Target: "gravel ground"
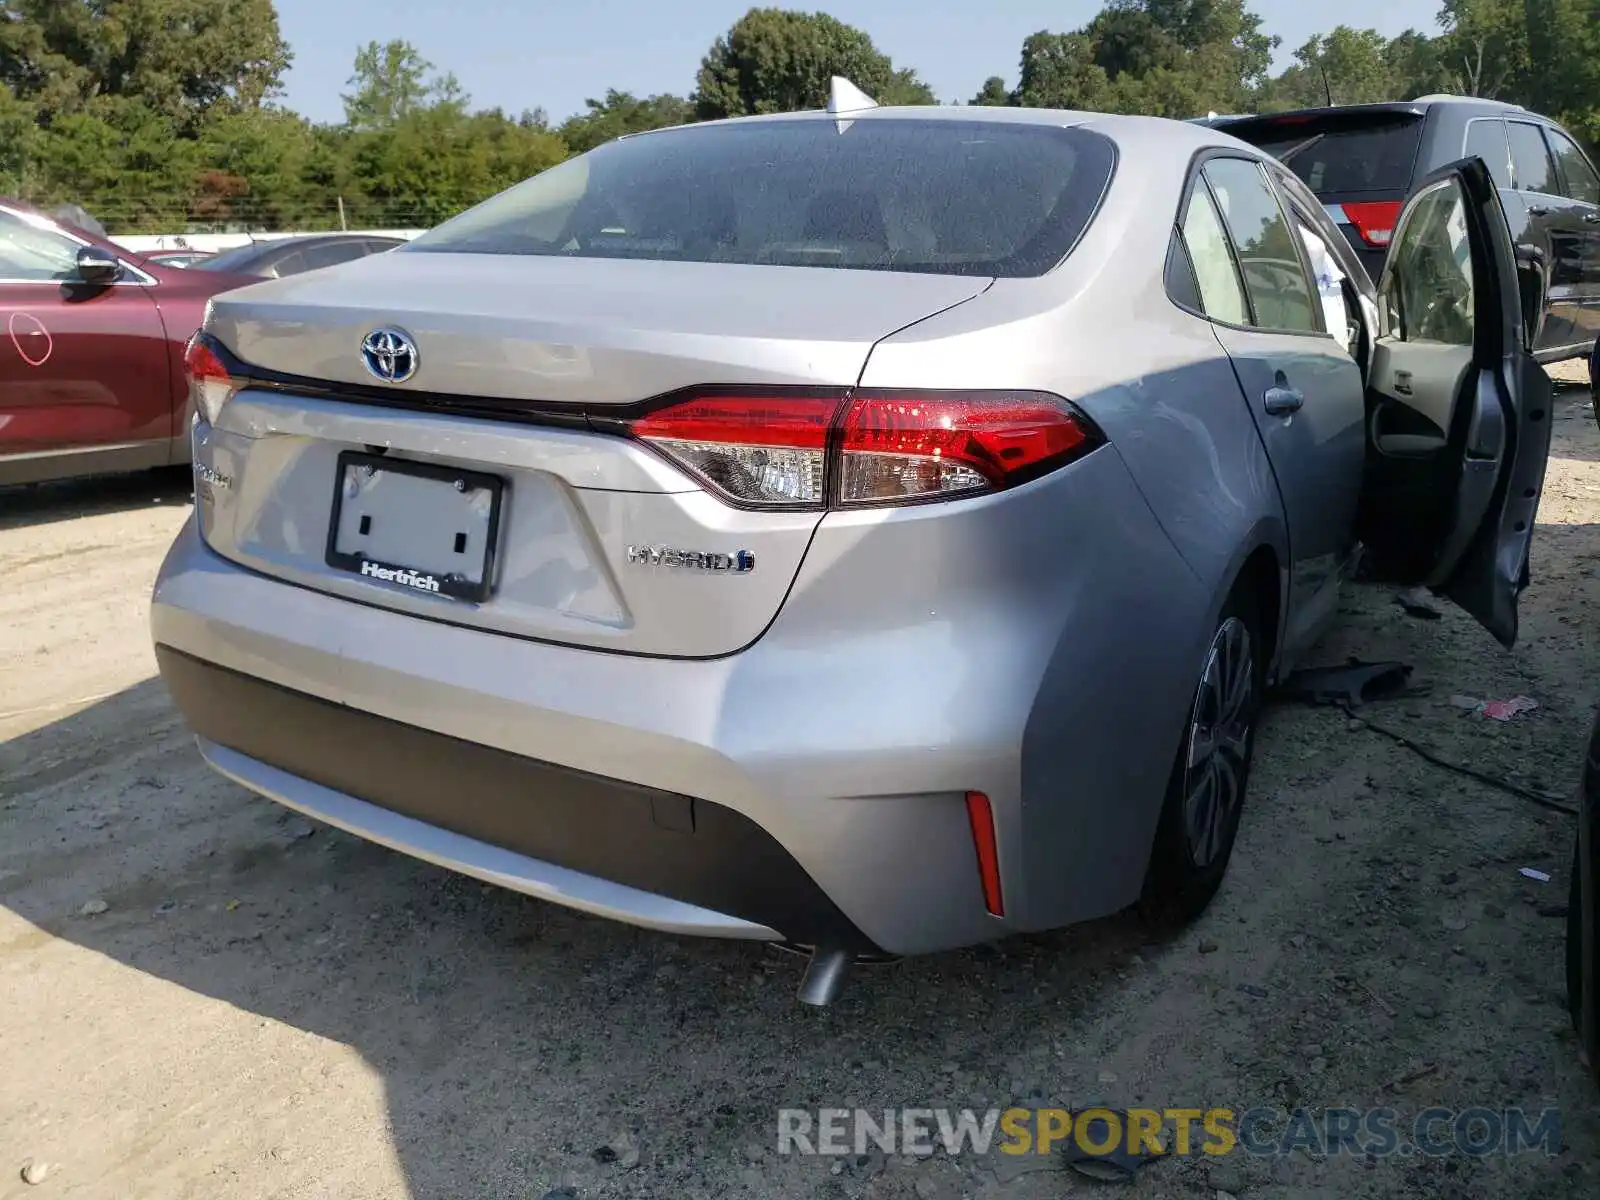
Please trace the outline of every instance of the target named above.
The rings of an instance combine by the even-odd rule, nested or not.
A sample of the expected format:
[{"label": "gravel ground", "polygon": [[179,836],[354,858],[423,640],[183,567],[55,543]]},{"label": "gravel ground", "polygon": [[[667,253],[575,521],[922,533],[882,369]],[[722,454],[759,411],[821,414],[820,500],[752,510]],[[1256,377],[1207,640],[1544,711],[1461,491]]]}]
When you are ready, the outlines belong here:
[{"label": "gravel ground", "polygon": [[[1563,1151],[1504,1159],[1163,1160],[1144,1169],[1136,1192],[1149,1197],[1591,1197],[1600,1193],[1600,1103],[1582,1073],[1565,1011],[1561,952],[1572,821],[1436,767],[1337,711],[1280,706],[1269,714],[1239,848],[1224,892],[1197,928],[1161,938],[1131,918],[863,971],[829,1011],[797,1006],[798,961],[759,947],[670,938],[594,920],[453,876],[293,817],[204,770],[153,674],[145,600],[163,549],[189,511],[185,480],[142,478],[0,495],[0,1184],[0,1196],[452,1198],[628,1197],[1037,1198],[1111,1191],[1045,1158],[801,1159],[774,1154],[778,1107],[1056,1104],[1467,1107],[1560,1107]],[[1451,758],[1551,792],[1571,789],[1594,705],[1600,553],[1600,441],[1584,389],[1558,393],[1556,439],[1518,650],[1509,654],[1453,610],[1433,622],[1405,615],[1387,589],[1354,586],[1318,662],[1395,657],[1415,666],[1413,693],[1363,711]],[[1451,704],[1454,695],[1536,698],[1540,708],[1501,725]]]}]

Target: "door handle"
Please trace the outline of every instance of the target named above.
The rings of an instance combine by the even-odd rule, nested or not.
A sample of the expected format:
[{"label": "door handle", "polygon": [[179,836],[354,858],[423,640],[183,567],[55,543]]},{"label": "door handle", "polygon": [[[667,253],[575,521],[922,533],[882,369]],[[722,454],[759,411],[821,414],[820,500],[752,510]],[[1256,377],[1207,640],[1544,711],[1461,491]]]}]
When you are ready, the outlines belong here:
[{"label": "door handle", "polygon": [[1276,416],[1288,416],[1301,409],[1304,402],[1304,393],[1298,389],[1285,386],[1276,386],[1266,391],[1264,398],[1264,405],[1267,413]]},{"label": "door handle", "polygon": [[1530,205],[1527,210],[1530,215],[1538,217],[1548,216],[1551,211],[1549,207],[1541,205]]}]

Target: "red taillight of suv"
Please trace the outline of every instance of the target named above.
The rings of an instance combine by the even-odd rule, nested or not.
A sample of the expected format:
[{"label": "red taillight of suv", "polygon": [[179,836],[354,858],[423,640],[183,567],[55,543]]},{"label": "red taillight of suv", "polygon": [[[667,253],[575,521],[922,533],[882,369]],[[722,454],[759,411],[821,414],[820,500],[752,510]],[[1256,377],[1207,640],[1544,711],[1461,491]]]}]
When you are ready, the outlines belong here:
[{"label": "red taillight of suv", "polygon": [[196,411],[209,423],[214,423],[222,406],[243,383],[232,375],[215,345],[205,333],[197,331],[186,345],[184,364],[191,400]]},{"label": "red taillight of suv", "polygon": [[736,504],[752,507],[788,509],[916,503],[993,492],[1019,485],[1080,458],[1103,443],[1104,437],[1069,401],[1041,392],[863,390],[849,395],[711,394],[670,403],[628,423],[628,430]]},{"label": "red taillight of suv", "polygon": [[1378,202],[1346,203],[1341,206],[1345,217],[1366,244],[1375,248],[1386,248],[1392,241],[1396,224],[1404,206],[1399,200]]}]

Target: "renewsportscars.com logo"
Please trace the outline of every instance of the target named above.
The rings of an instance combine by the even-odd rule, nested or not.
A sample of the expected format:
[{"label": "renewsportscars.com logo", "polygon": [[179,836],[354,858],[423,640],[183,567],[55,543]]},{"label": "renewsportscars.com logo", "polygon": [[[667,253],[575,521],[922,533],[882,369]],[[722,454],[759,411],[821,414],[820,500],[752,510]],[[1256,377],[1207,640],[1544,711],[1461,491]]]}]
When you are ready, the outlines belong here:
[{"label": "renewsportscars.com logo", "polygon": [[786,1155],[857,1156],[878,1152],[926,1157],[941,1149],[948,1155],[1046,1155],[1069,1149],[1090,1157],[1221,1157],[1238,1153],[1253,1157],[1280,1158],[1299,1150],[1318,1158],[1504,1157],[1539,1151],[1552,1158],[1562,1151],[1560,1111],[1556,1109],[1428,1108],[1408,1117],[1393,1109],[1174,1108],[1158,1109],[992,1109],[985,1111],[937,1109],[781,1109],[778,1114],[777,1153]]}]

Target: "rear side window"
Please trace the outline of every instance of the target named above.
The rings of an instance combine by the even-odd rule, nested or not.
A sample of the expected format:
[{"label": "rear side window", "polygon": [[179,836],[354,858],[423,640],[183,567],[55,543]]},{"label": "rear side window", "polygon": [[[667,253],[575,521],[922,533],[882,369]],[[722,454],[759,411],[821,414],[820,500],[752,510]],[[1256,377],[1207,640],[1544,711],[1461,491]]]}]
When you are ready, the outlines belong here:
[{"label": "rear side window", "polygon": [[1554,194],[1557,190],[1555,181],[1553,164],[1541,130],[1538,126],[1524,122],[1513,121],[1506,123],[1512,154],[1516,189],[1523,191]]},{"label": "rear side window", "polygon": [[1300,251],[1276,195],[1259,163],[1242,159],[1218,158],[1205,163],[1204,174],[1211,184],[1242,271],[1256,326],[1266,329],[1300,332],[1321,332],[1321,325]]},{"label": "rear side window", "polygon": [[807,118],[684,127],[620,139],[551,169],[491,199],[414,240],[403,252],[453,252],[873,269],[964,275],[1035,276],[1057,265],[1087,227],[1110,180],[1115,164],[1115,145],[1101,135],[1077,128],[890,117],[845,122]]},{"label": "rear side window", "polygon": [[1282,161],[1319,196],[1327,193],[1408,192],[1421,139],[1422,120],[1414,115],[1395,120],[1320,128],[1316,123],[1252,125],[1241,130],[1226,129]]},{"label": "rear side window", "polygon": [[1554,129],[1546,131],[1565,184],[1564,193],[1570,197],[1591,204],[1600,205],[1600,178],[1580,148],[1569,138]]},{"label": "rear side window", "polygon": [[1465,142],[1465,155],[1480,157],[1489,169],[1497,187],[1504,189],[1513,188],[1510,154],[1504,123],[1498,120],[1477,119],[1470,122]]},{"label": "rear side window", "polygon": [[1227,237],[1204,181],[1197,180],[1191,194],[1182,227],[1182,231],[1205,314],[1215,320],[1236,325],[1249,325],[1249,313],[1243,288]]}]

